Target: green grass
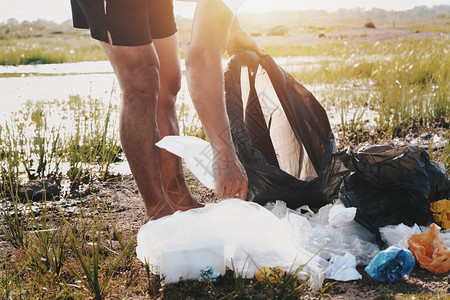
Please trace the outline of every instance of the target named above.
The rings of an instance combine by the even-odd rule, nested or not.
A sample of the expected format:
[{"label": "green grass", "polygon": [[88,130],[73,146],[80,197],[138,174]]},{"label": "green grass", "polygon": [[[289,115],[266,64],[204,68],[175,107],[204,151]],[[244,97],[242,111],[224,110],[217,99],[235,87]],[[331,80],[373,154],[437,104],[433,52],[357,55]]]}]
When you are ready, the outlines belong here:
[{"label": "green grass", "polygon": [[13,23],[0,25],[0,65],[9,65],[32,64],[43,63],[41,64],[54,63],[73,62],[99,60],[107,60],[97,41],[92,40],[85,30],[79,30],[73,29],[70,23],[58,24],[42,22],[15,24]]},{"label": "green grass", "polygon": [[83,99],[78,96],[73,96],[66,100],[29,102],[11,116],[9,120],[0,125],[0,167],[2,178],[0,192],[7,189],[10,181],[13,185],[21,185],[29,180],[40,179],[47,179],[51,181],[69,180],[73,189],[75,189],[84,182],[96,179],[107,180],[117,175],[110,172],[113,163],[122,162],[120,142],[116,133],[119,110],[118,106],[111,103],[104,103],[97,99]]},{"label": "green grass", "polygon": [[[339,58],[317,64],[300,66],[298,71],[293,72],[293,76],[301,82],[312,84],[326,84],[331,85],[331,89],[326,93],[325,104],[329,106],[338,104],[347,111],[349,107],[355,111],[353,120],[342,120],[342,126],[343,131],[355,131],[354,125],[364,126],[358,121],[360,113],[368,108],[374,111],[377,125],[374,130],[385,133],[391,136],[400,129],[416,124],[420,124],[425,127],[447,126],[450,113],[450,54],[448,50],[448,42],[446,38],[427,38],[421,40],[383,41],[371,45],[363,43],[355,45],[354,52],[349,52],[349,45],[342,45]],[[364,87],[362,94],[356,89],[341,90],[341,86],[355,85]],[[353,99],[348,103],[340,103],[334,99]]]},{"label": "green grass", "polygon": [[[107,224],[103,223],[103,215],[102,211],[94,213],[93,217],[85,207],[77,219],[68,220],[64,213],[47,209],[45,198],[41,204],[40,216],[35,215],[31,210],[21,211],[20,218],[27,220],[26,224],[22,223],[20,226],[24,234],[25,243],[16,244],[13,239],[6,239],[16,248],[15,259],[3,264],[0,270],[0,280],[2,284],[0,288],[0,298],[25,299],[31,298],[52,299],[66,299],[71,297],[80,298],[92,297],[96,299],[102,299],[109,292],[113,278],[128,266],[131,260],[136,259],[131,255],[135,245],[135,236],[123,238],[124,247],[114,250],[107,251],[103,244],[105,238],[110,238],[104,228]],[[9,232],[6,228],[17,227],[16,221],[7,218],[2,220],[2,227],[1,234],[8,237]],[[109,219],[114,227],[116,220]],[[81,288],[80,284],[86,287],[86,289]],[[3,202],[2,207],[7,212]]]},{"label": "green grass", "polygon": [[87,36],[74,34],[67,36],[52,36],[34,37],[18,40],[0,40],[0,65],[44,64],[55,63],[106,60],[106,57],[103,52],[98,43]]},{"label": "green grass", "polygon": [[[86,237],[85,235],[78,236],[72,231],[71,226],[68,220],[64,217],[64,223],[69,230],[68,232],[70,243],[78,259],[83,271],[81,274],[74,269],[72,269],[72,273],[81,281],[86,288],[94,297],[94,299],[101,299],[110,291],[109,286],[113,277],[118,272],[120,262],[127,256],[130,260],[131,255],[130,254],[133,249],[135,237],[134,237],[125,245],[124,245],[120,254],[110,262],[109,268],[106,268],[106,272],[102,278],[100,278],[100,267],[104,262],[101,261],[100,254],[100,247],[103,235],[101,232],[103,225],[102,211],[99,215],[95,214],[91,217],[88,218],[92,220],[91,225],[82,224],[85,228],[93,230],[90,238],[91,242],[87,244],[85,243]],[[81,223],[86,222],[86,219],[81,218]]]}]

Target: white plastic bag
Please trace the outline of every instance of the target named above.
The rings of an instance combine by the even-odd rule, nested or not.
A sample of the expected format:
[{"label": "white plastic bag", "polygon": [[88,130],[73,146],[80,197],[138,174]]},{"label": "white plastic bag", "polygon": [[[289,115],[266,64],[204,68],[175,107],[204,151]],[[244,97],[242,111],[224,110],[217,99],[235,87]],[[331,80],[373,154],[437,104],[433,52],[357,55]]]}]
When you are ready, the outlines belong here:
[{"label": "white plastic bag", "polygon": [[196,137],[190,136],[166,136],[155,145],[166,150],[184,159],[186,165],[193,174],[207,187],[211,189],[214,189],[216,185],[212,170],[213,155],[211,147],[209,143]]},{"label": "white plastic bag", "polygon": [[235,271],[237,275],[247,278],[252,278],[257,270],[263,266],[276,267],[288,271],[295,271],[299,266],[306,264],[299,274],[300,279],[310,276],[308,283],[312,288],[319,288],[327,274],[329,266],[328,262],[308,251],[300,244],[294,244],[289,223],[280,219],[266,209],[257,204],[235,199],[230,199],[217,203],[208,204],[204,207],[183,212],[179,211],[172,215],[154,221],[150,221],[141,228],[138,234],[137,256],[144,264],[147,260],[153,273],[159,273],[161,249],[168,245],[206,240],[214,240],[221,239],[225,241],[225,252],[226,266]]},{"label": "white plastic bag", "polygon": [[[345,208],[342,204],[330,205],[321,208],[316,215],[307,207],[303,208],[304,214],[288,209],[283,201],[267,204],[267,209],[257,204],[236,199],[231,199],[216,203],[208,204],[204,207],[174,214],[154,221],[150,221],[142,227],[138,234],[137,257],[144,262],[149,261],[152,272],[160,273],[161,254],[164,249],[171,249],[171,245],[178,249],[178,244],[195,245],[201,251],[209,251],[208,241],[220,239],[224,241],[224,253],[226,266],[236,272],[237,276],[252,278],[255,272],[262,267],[274,267],[292,272],[303,265],[298,276],[303,279],[310,275],[308,283],[314,289],[319,288],[326,277],[330,274],[331,266],[328,260],[332,259],[334,266],[332,278],[339,280],[358,279],[352,257],[360,264],[368,264],[380,251],[379,247],[373,242],[376,237],[353,220],[355,212],[353,208]],[[172,274],[180,274],[176,265],[179,261],[180,268],[192,270],[199,269],[198,264],[192,265],[187,261],[180,259],[176,252],[177,262],[169,262]],[[194,257],[193,261],[199,263],[201,256],[191,251],[187,257]],[[189,279],[198,276],[190,272]],[[220,260],[220,256],[213,256]],[[170,281],[176,280],[172,276]]]},{"label": "white plastic bag", "polygon": [[336,280],[340,281],[344,281],[357,280],[362,279],[362,275],[356,270],[357,263],[356,262],[356,257],[350,253],[346,252],[344,256],[337,255],[332,257],[330,261],[331,265],[332,265],[330,274],[327,278]]},{"label": "white plastic bag", "polygon": [[338,205],[333,205],[329,211],[328,218],[328,222],[331,226],[335,227],[339,227],[344,226],[354,220],[356,213],[356,209],[357,208],[353,207],[348,208],[341,204],[336,204]]},{"label": "white plastic bag", "polygon": [[379,228],[380,234],[382,239],[388,246],[392,246],[397,244],[407,249],[410,247],[407,242],[412,234],[418,234],[422,232],[418,225],[416,223],[412,228],[402,223],[397,225],[389,225]]}]

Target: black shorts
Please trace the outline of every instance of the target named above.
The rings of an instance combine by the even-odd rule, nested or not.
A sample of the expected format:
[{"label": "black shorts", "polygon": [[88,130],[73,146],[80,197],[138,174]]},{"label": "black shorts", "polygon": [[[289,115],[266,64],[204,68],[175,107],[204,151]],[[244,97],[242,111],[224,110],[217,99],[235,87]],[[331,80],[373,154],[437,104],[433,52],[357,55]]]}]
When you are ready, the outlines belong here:
[{"label": "black shorts", "polygon": [[136,46],[150,44],[153,39],[164,38],[170,36],[177,32],[173,11],[173,0],[71,0],[73,23],[74,28],[81,28],[90,29],[91,36],[95,39],[109,43],[110,41],[108,34],[111,36],[112,44],[122,46]]}]

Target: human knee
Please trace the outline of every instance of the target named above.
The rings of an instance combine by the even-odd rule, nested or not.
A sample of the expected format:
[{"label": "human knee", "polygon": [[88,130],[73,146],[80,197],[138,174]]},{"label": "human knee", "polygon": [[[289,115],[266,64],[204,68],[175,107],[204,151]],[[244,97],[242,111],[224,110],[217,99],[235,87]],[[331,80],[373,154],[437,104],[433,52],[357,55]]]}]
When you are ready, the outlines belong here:
[{"label": "human knee", "polygon": [[177,95],[181,88],[181,74],[179,73],[174,73],[163,77],[161,77],[160,93],[168,95],[170,99],[171,98],[175,99]]},{"label": "human knee", "polygon": [[173,68],[169,70],[161,70],[160,85],[160,92],[158,100],[160,107],[164,106],[168,106],[170,108],[175,105],[176,99],[177,99],[177,95],[181,88],[181,69]]},{"label": "human knee", "polygon": [[143,62],[138,66],[137,66],[130,71],[129,77],[122,86],[124,98],[128,100],[156,98],[158,94],[160,87],[160,77],[159,66],[157,62]]}]

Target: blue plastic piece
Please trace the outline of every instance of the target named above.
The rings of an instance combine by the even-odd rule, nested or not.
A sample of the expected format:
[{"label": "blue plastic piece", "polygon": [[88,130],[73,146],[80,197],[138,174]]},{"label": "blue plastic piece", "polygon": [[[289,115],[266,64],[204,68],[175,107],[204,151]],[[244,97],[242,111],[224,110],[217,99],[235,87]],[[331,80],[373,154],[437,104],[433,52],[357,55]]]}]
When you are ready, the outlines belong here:
[{"label": "blue plastic piece", "polygon": [[208,281],[215,282],[218,277],[220,276],[220,272],[216,272],[212,266],[207,266],[205,269],[201,270],[200,276],[198,279],[198,281]]},{"label": "blue plastic piece", "polygon": [[384,250],[377,255],[369,264],[364,270],[374,279],[381,282],[387,282],[392,283],[398,280],[400,280],[406,275],[410,274],[415,264],[415,259],[412,253],[408,250],[401,246],[396,244]]}]

